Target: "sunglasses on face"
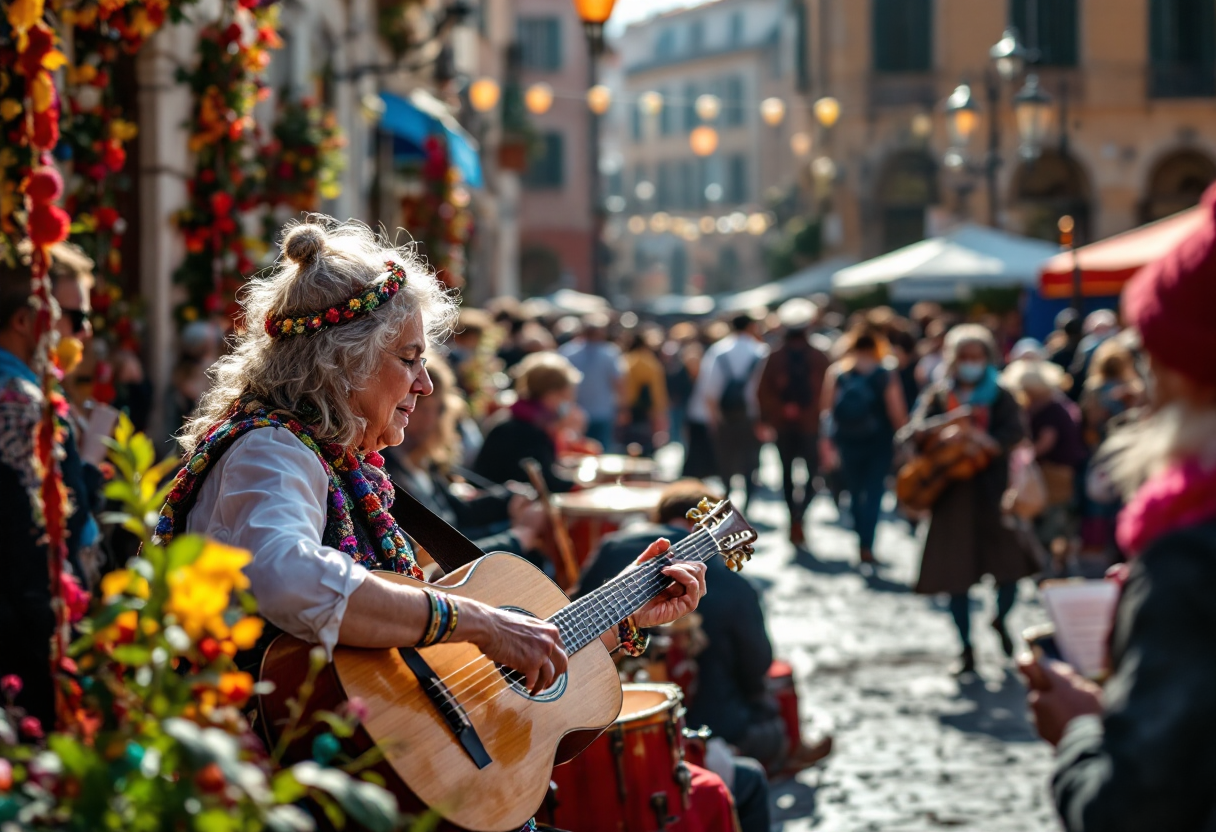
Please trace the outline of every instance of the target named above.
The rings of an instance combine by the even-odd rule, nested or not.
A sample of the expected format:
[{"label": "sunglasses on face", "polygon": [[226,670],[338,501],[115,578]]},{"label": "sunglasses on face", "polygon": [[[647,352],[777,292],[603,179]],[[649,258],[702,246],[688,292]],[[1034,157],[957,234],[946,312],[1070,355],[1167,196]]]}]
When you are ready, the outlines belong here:
[{"label": "sunglasses on face", "polygon": [[85,330],[86,324],[90,318],[86,311],[79,309],[75,309],[61,308],[61,315],[70,322],[73,333],[79,333]]}]

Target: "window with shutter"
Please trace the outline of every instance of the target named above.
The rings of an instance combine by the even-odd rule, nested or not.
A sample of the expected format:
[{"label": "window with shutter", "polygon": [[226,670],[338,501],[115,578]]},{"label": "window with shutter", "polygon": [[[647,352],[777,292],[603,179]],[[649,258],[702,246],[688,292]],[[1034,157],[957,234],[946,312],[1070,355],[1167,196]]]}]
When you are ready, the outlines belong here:
[{"label": "window with shutter", "polygon": [[540,136],[522,180],[525,187],[532,190],[560,189],[564,183],[564,136],[557,132],[547,132]]},{"label": "window with shutter", "polygon": [[700,93],[696,84],[688,84],[685,88],[685,103],[683,109],[683,113],[684,127],[685,131],[690,132],[699,125],[699,119],[696,112],[695,101]]},{"label": "window with shutter", "polygon": [[561,20],[557,17],[520,17],[517,22],[517,38],[520,49],[520,66],[526,69],[551,72],[560,70],[562,62],[561,49]]},{"label": "window with shutter", "polygon": [[667,210],[672,207],[673,193],[672,171],[671,162],[663,161],[658,164],[657,171],[656,196],[656,205],[659,210]]},{"label": "window with shutter", "polygon": [[662,136],[670,135],[674,130],[676,108],[670,100],[666,89],[657,91],[663,96],[663,105],[658,117],[659,123],[659,131]]},{"label": "window with shutter", "polygon": [[932,37],[933,9],[932,0],[872,0],[873,62],[874,70],[879,73],[907,73],[928,72],[932,67]]},{"label": "window with shutter", "polygon": [[727,161],[725,196],[728,204],[737,205],[747,202],[749,197],[749,190],[747,178],[747,157],[741,154],[730,155]]},{"label": "window with shutter", "polygon": [[745,124],[746,118],[746,112],[744,104],[744,79],[740,76],[730,76],[725,80],[722,113],[723,123],[727,126],[741,126]]},{"label": "window with shutter", "polygon": [[1039,63],[1045,66],[1072,67],[1078,65],[1078,19],[1077,0],[1010,0],[1010,18],[1026,43],[1039,51]]},{"label": "window with shutter", "polygon": [[1151,0],[1149,8],[1150,18],[1150,95],[1157,98],[1208,97],[1216,95],[1216,0]]}]

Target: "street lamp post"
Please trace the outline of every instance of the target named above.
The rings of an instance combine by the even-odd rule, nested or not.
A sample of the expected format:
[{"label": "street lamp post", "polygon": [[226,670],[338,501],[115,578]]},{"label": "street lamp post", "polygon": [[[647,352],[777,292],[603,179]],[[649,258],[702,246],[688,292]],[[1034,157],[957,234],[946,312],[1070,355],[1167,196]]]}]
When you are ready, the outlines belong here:
[{"label": "street lamp post", "polygon": [[[603,210],[600,180],[600,147],[599,143],[600,113],[593,107],[589,107],[589,184],[591,215],[590,275],[593,294],[605,295],[600,254],[600,239],[603,222]],[[598,87],[598,61],[604,50],[603,27],[611,15],[616,0],[573,0],[576,10],[584,25],[588,47],[588,90]]]}]

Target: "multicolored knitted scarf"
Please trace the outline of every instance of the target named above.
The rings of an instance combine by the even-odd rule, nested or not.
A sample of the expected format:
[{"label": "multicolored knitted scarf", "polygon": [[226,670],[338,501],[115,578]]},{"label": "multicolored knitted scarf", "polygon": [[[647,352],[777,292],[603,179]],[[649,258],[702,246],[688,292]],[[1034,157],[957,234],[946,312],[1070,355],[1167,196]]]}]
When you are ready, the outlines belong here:
[{"label": "multicolored knitted scarf", "polygon": [[184,530],[187,514],[193,506],[208,473],[236,440],[251,430],[267,427],[286,428],[317,456],[328,474],[327,519],[321,543],[350,555],[354,561],[370,568],[383,569],[423,579],[423,574],[414,561],[412,549],[390,513],[395,488],[383,470],[383,459],[375,452],[361,455],[333,443],[319,442],[310,426],[289,412],[271,410],[253,399],[235,402],[226,417],[211,428],[188,462],[177,474],[174,485],[161,512],[155,532],[158,543],[166,544]]}]

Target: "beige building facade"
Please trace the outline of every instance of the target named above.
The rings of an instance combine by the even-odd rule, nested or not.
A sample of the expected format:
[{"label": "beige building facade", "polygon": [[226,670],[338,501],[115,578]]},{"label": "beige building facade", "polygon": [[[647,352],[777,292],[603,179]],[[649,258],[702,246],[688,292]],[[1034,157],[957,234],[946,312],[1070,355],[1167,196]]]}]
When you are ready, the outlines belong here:
[{"label": "beige building facade", "polygon": [[[838,172],[822,208],[840,231],[832,247],[857,256],[871,256],[910,243],[959,218],[990,222],[986,167],[991,120],[997,118],[996,225],[1011,231],[1052,238],[1057,219],[1065,213],[1075,216],[1081,242],[1097,240],[1193,204],[1216,175],[1216,19],[1211,0],[802,0],[811,73],[804,107],[827,95],[840,101],[840,121],[830,130],[818,128],[816,154],[831,157]],[[998,80],[988,53],[1011,22],[1019,27],[1022,40],[1038,50],[1042,64],[1031,68],[1052,100],[1052,123],[1038,159],[1021,157],[1012,101],[1027,76],[1000,83],[995,109],[988,99],[989,85]],[[942,104],[958,84],[968,82],[981,112],[960,168],[943,165],[950,144]]]},{"label": "beige building facade", "polygon": [[[746,288],[767,280],[763,251],[770,218],[764,211],[775,190],[790,184],[798,173],[790,160],[790,135],[803,128],[797,98],[796,28],[783,0],[718,0],[697,7],[669,13],[629,26],[615,44],[618,55],[614,130],[610,139],[619,154],[618,170],[609,178],[610,206],[615,209],[607,232],[614,254],[612,275],[615,291],[635,301],[662,294],[703,294]],[[712,127],[718,140],[712,153],[698,157],[689,145],[694,129]],[[761,118],[760,101],[778,97],[787,110],[779,124],[770,125]],[[713,95],[719,103],[719,113],[698,112],[698,98]],[[657,111],[645,105],[657,94],[663,103]]]}]

